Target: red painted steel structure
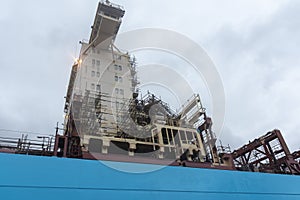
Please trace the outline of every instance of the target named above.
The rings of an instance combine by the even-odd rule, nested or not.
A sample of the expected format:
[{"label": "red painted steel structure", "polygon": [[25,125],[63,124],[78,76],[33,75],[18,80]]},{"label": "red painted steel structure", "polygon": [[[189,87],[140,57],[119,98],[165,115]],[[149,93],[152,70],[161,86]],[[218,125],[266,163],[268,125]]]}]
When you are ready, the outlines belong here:
[{"label": "red painted steel structure", "polygon": [[251,142],[236,150],[232,154],[233,158],[236,168],[240,170],[255,171],[277,173],[300,174],[300,164],[294,159],[299,157],[299,152],[297,153],[291,154],[289,149],[280,131],[275,129],[263,136]]}]

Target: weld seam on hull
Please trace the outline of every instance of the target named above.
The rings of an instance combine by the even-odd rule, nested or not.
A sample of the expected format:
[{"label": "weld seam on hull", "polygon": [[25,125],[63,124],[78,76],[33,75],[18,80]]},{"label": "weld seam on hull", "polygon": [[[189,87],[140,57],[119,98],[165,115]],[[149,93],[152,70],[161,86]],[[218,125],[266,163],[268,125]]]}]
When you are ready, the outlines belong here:
[{"label": "weld seam on hull", "polygon": [[118,189],[110,188],[103,188],[83,187],[66,187],[60,186],[62,187],[46,186],[31,186],[13,185],[0,185],[0,188],[16,188],[35,189],[39,189],[37,188],[44,189],[63,189],[71,190],[75,189],[80,190],[89,190],[118,191],[127,191],[132,192],[130,191],[141,192],[166,192],[189,193],[198,193],[217,194],[232,194],[251,195],[255,195],[253,194],[260,195],[279,195],[300,196],[300,193],[270,193],[250,192],[236,192],[216,191],[205,191],[185,190],[168,190],[148,189],[132,189],[116,188]]}]

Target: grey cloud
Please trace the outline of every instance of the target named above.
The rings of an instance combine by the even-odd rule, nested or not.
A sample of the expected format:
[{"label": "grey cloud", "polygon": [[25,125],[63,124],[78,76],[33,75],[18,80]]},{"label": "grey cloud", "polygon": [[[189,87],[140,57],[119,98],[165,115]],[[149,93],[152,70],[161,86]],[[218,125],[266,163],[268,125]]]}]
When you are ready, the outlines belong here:
[{"label": "grey cloud", "polygon": [[297,115],[300,111],[298,103],[300,99],[300,96],[298,92],[300,88],[299,81],[300,68],[299,51],[300,40],[299,35],[300,28],[299,23],[300,3],[296,1],[290,1],[290,3],[280,9],[266,21],[258,21],[253,25],[244,30],[240,29],[236,30],[230,26],[226,26],[219,30],[206,44],[219,69],[224,81],[227,102],[227,114],[226,125],[230,127],[234,136],[232,140],[240,134],[243,133],[241,137],[245,140],[257,137],[266,132],[275,128],[280,128],[293,150],[299,148],[299,133],[296,132],[300,127]]}]

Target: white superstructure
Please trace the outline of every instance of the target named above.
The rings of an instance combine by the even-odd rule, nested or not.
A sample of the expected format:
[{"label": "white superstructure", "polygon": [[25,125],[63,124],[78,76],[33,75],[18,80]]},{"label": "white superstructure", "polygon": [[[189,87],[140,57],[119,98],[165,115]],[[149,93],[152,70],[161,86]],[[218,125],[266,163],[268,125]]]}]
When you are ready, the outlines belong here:
[{"label": "white superstructure", "polygon": [[[211,160],[215,163],[219,163],[215,145],[215,137],[211,129],[212,122],[210,118],[206,117],[205,110],[202,106],[199,95],[193,95],[178,113],[174,113],[165,102],[150,93],[140,99],[138,97],[135,59],[126,52],[120,51],[114,44],[124,13],[124,9],[107,1],[99,3],[89,41],[81,41],[80,55],[73,66],[66,98],[65,113],[65,135],[63,136],[64,144],[68,143],[70,147],[66,154],[81,156],[83,152],[88,153],[111,154],[118,155],[122,154],[131,157],[138,155],[155,159],[186,160],[200,163]],[[61,148],[66,150],[67,146],[61,144]]]}]

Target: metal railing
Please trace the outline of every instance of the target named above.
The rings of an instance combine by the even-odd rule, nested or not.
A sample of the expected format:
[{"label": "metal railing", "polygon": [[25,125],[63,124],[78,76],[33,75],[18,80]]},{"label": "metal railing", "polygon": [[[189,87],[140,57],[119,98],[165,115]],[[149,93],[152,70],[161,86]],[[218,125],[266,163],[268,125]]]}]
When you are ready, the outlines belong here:
[{"label": "metal railing", "polygon": [[26,154],[48,155],[54,154],[53,153],[53,152],[55,140],[54,136],[44,136],[46,135],[40,136],[36,136],[36,139],[31,138],[27,135],[22,134],[21,138],[15,137],[0,137],[0,152],[8,149],[15,153]]}]

